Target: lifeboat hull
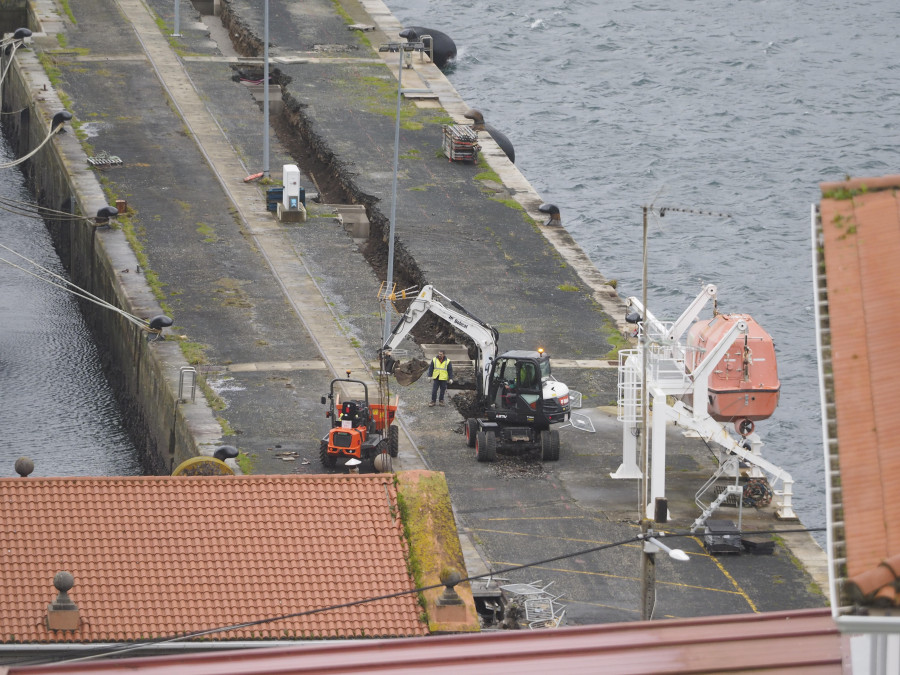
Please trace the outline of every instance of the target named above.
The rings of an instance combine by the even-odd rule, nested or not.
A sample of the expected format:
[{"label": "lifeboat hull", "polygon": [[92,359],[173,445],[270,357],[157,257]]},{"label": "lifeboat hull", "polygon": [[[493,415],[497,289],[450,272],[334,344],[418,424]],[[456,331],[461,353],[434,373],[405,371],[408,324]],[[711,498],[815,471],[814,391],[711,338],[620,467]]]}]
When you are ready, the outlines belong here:
[{"label": "lifeboat hull", "polygon": [[691,372],[702,362],[706,354],[719,343],[737,321],[746,321],[749,330],[747,336],[738,337],[710,374],[708,382],[708,414],[719,422],[759,421],[770,417],[776,409],[780,394],[780,385],[773,339],[751,316],[743,314],[719,314],[711,319],[695,322],[688,331],[686,365]]}]

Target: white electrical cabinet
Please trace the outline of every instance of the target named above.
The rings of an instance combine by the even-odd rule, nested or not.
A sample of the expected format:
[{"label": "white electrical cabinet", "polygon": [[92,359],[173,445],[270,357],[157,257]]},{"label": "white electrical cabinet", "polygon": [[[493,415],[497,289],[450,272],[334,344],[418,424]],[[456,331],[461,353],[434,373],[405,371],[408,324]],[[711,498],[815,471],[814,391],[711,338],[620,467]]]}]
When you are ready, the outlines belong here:
[{"label": "white electrical cabinet", "polygon": [[283,199],[282,203],[284,208],[290,210],[298,210],[301,204],[300,189],[300,170],[295,164],[283,165]]}]

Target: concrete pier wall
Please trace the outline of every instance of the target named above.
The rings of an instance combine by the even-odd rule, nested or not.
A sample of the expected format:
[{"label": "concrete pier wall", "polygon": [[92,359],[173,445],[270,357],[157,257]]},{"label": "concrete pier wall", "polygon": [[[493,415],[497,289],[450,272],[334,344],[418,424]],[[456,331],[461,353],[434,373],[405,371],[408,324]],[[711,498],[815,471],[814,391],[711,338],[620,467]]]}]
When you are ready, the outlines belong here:
[{"label": "concrete pier wall", "polygon": [[[194,402],[179,400],[181,369],[189,366],[171,329],[164,331],[164,339],[151,341],[149,334],[117,312],[85,301],[81,307],[102,355],[106,371],[124,414],[125,421],[146,472],[159,475],[168,473],[183,460],[202,454],[210,455],[221,442],[222,429],[202,394]],[[49,212],[43,215],[58,253],[74,284],[133,316],[148,319],[163,313],[116,218],[111,227],[99,226],[94,222],[98,210],[115,202],[105,194],[74,131],[65,124],[63,133],[57,133],[31,158],[20,165],[36,204]],[[42,144],[50,132],[53,116],[65,109],[35,53],[26,48],[18,50],[2,86],[3,129],[17,158],[24,156]]]}]

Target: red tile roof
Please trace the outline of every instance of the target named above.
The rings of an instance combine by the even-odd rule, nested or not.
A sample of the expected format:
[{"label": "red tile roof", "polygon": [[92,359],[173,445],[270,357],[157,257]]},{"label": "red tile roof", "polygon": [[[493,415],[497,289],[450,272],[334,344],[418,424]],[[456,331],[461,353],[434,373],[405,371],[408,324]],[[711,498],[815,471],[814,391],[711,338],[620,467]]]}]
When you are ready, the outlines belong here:
[{"label": "red tile roof", "polygon": [[[127,641],[147,637],[170,636],[300,612],[414,589],[406,564],[407,545],[403,536],[393,478],[389,475],[295,476],[0,478],[0,642]],[[416,636],[428,633],[415,593],[380,601],[211,634],[207,640]],[[71,633],[46,629],[47,605],[56,598],[53,576],[62,569],[75,575],[70,597],[80,610],[80,627]]]},{"label": "red tile roof", "polygon": [[688,675],[698,673],[842,674],[849,654],[848,638],[839,633],[828,609],[816,609],[774,613],[563,628],[452,635],[413,639],[359,641],[345,644],[271,648],[201,654],[100,661],[76,664],[10,668],[8,675],[41,675],[45,673],[70,673],[174,675],[184,673],[216,673],[220,675],[263,675],[281,673],[407,673],[411,674],[514,673],[518,675],[556,673],[648,673]]},{"label": "red tile roof", "polygon": [[827,289],[827,327],[824,341],[830,348],[830,365],[833,376],[830,394],[834,402],[833,411],[826,414],[832,440],[836,442],[840,482],[831,488],[837,511],[834,520],[843,522],[843,528],[834,534],[845,552],[836,557],[846,559],[845,577],[856,580],[845,588],[845,601],[879,604],[897,604],[897,594],[877,595],[885,584],[872,582],[894,576],[881,562],[900,556],[900,519],[895,517],[900,507],[900,456],[896,446],[900,431],[900,416],[896,411],[895,381],[900,370],[900,333],[894,319],[900,319],[900,283],[896,280],[900,255],[900,175],[822,184],[823,198],[820,205],[821,241],[824,251],[824,273]]}]

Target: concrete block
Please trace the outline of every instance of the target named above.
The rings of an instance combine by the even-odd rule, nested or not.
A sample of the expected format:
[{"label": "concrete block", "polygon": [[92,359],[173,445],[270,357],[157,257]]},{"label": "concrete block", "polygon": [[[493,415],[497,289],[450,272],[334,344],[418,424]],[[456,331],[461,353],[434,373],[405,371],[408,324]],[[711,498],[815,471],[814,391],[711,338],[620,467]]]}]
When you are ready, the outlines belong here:
[{"label": "concrete block", "polygon": [[345,228],[353,238],[368,239],[370,232],[370,224],[366,214],[364,205],[357,205],[334,205],[333,208],[338,215]]},{"label": "concrete block", "polygon": [[60,610],[54,609],[48,606],[47,619],[47,626],[49,630],[75,630],[79,627],[80,621],[80,614],[78,609],[66,609]]},{"label": "concrete block", "polygon": [[279,203],[277,206],[277,215],[280,222],[289,222],[291,223],[306,222],[307,218],[307,213],[305,207],[301,204],[297,209],[293,210],[285,208],[283,204]]}]

